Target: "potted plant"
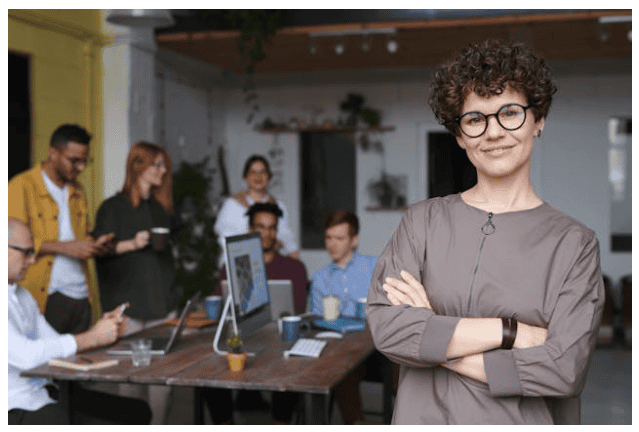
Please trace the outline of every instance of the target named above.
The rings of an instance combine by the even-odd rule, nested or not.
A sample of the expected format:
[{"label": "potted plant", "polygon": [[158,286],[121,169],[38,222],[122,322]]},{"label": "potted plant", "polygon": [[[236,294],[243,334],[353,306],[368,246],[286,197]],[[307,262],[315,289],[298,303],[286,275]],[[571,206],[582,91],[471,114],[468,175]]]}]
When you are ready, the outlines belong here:
[{"label": "potted plant", "polygon": [[218,282],[217,267],[219,249],[216,235],[213,228],[215,222],[215,218],[209,198],[213,183],[213,169],[208,168],[208,157],[197,163],[182,162],[178,171],[173,176],[173,201],[175,206],[177,227],[173,252],[177,268],[175,281],[176,291],[181,293],[180,308],[195,292],[200,291],[203,296],[211,294]]},{"label": "potted plant", "polygon": [[248,356],[246,352],[243,351],[242,340],[242,336],[240,331],[236,332],[238,333],[233,332],[226,342],[231,351],[227,353],[227,359],[229,366],[230,370],[234,372],[238,372],[244,370]]}]

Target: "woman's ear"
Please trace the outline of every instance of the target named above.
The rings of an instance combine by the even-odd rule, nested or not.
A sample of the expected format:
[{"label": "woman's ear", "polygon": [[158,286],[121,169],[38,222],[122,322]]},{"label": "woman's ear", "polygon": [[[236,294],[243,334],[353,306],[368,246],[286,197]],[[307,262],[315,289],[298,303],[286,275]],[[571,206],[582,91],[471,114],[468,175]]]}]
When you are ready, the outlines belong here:
[{"label": "woman's ear", "polygon": [[538,122],[535,123],[536,128],[535,137],[536,137],[540,138],[543,132],[543,130],[545,126],[545,118],[543,118],[538,121]]}]

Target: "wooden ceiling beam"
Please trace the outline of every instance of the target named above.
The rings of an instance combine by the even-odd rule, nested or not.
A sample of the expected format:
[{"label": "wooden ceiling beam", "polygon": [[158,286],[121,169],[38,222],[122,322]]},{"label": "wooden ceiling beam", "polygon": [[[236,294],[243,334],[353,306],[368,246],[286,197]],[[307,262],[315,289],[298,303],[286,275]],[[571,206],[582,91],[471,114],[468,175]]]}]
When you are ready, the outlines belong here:
[{"label": "wooden ceiling beam", "polygon": [[[446,20],[445,25],[420,22],[403,23],[412,27],[403,27],[393,36],[399,44],[399,51],[393,54],[386,50],[387,35],[371,35],[372,47],[368,52],[361,52],[362,35],[345,35],[341,39],[347,49],[341,57],[333,52],[337,37],[319,37],[314,40],[318,49],[315,55],[309,52],[309,38],[306,33],[292,33],[278,32],[264,48],[266,58],[257,65],[257,73],[271,73],[400,67],[429,67],[440,63],[456,51],[462,49],[470,43],[488,38],[527,42],[549,59],[560,59],[632,57],[632,45],[626,36],[631,29],[631,22],[609,24],[610,38],[606,43],[599,40],[598,17],[623,15],[631,11],[600,11],[586,13],[533,15],[514,17],[494,17],[482,19]],[[217,32],[204,31],[188,33],[158,35],[158,45],[237,73],[243,72],[236,40]],[[375,25],[386,26],[390,23],[376,23]],[[313,31],[318,31],[319,26],[312,26]],[[333,24],[322,28],[336,28]]]}]

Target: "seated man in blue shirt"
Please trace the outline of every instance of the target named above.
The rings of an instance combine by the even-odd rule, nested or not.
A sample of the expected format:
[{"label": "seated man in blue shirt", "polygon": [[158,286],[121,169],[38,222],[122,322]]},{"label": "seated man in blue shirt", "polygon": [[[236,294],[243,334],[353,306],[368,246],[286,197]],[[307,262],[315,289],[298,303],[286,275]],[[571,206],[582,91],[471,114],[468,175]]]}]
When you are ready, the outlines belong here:
[{"label": "seated man in blue shirt", "polygon": [[338,209],[330,212],[325,218],[325,242],[326,248],[333,262],[317,272],[312,281],[311,290],[311,311],[314,315],[323,316],[323,310],[322,297],[327,296],[336,296],[340,298],[340,315],[347,317],[356,317],[356,304],[358,299],[367,297],[372,274],[378,257],[359,254],[356,250],[359,240],[359,224],[357,216],[345,210]]},{"label": "seated man in blue shirt", "polygon": [[[377,259],[376,257],[359,254],[355,251],[359,241],[359,223],[356,215],[345,210],[337,209],[328,213],[325,220],[325,242],[326,248],[333,262],[316,273],[312,281],[310,293],[311,297],[311,311],[314,315],[323,316],[323,307],[322,300],[324,296],[336,296],[340,298],[340,315],[347,317],[356,317],[356,306],[358,299],[367,297],[372,275]],[[365,365],[356,369],[336,388],[336,397],[345,424],[357,424],[363,422],[363,412],[359,388],[359,384],[365,373]]]},{"label": "seated man in blue shirt", "polygon": [[[68,424],[68,420],[60,404],[56,403],[57,391],[50,380],[20,377],[21,372],[47,362],[53,358],[68,356],[85,350],[110,344],[116,341],[126,325],[127,318],[118,316],[118,309],[107,313],[88,331],[75,335],[57,333],[45,319],[30,292],[17,284],[23,279],[29,266],[36,262],[33,239],[29,227],[20,220],[9,217],[8,223],[8,424]],[[141,400],[128,398],[87,390],[75,385],[71,397],[71,403],[76,411],[113,422],[125,424],[150,424],[151,412],[147,403]]]}]

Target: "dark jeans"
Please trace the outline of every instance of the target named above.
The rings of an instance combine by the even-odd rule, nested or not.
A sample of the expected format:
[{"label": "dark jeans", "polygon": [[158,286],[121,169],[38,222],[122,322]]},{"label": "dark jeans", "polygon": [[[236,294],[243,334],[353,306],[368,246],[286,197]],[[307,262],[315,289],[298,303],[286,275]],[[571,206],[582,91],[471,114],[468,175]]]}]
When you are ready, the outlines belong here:
[{"label": "dark jeans", "polygon": [[[226,424],[232,422],[233,404],[231,389],[207,388],[201,388],[201,397],[206,404],[214,424]],[[272,392],[271,415],[273,420],[281,422],[290,423],[295,409],[301,399],[299,393],[291,392]]]},{"label": "dark jeans", "polygon": [[58,292],[48,296],[45,312],[45,317],[48,323],[60,334],[78,334],[86,331],[91,327],[92,321],[92,311],[88,299],[75,300]]},{"label": "dark jeans", "polygon": [[[71,399],[73,411],[118,424],[150,424],[152,414],[149,406],[146,402],[139,399],[129,398],[85,389],[76,384],[73,388]],[[30,411],[19,409],[10,410],[8,417],[10,425],[27,424],[68,424],[66,413],[58,403],[46,405],[37,411]],[[50,396],[57,400],[57,390],[47,385]]]}]

